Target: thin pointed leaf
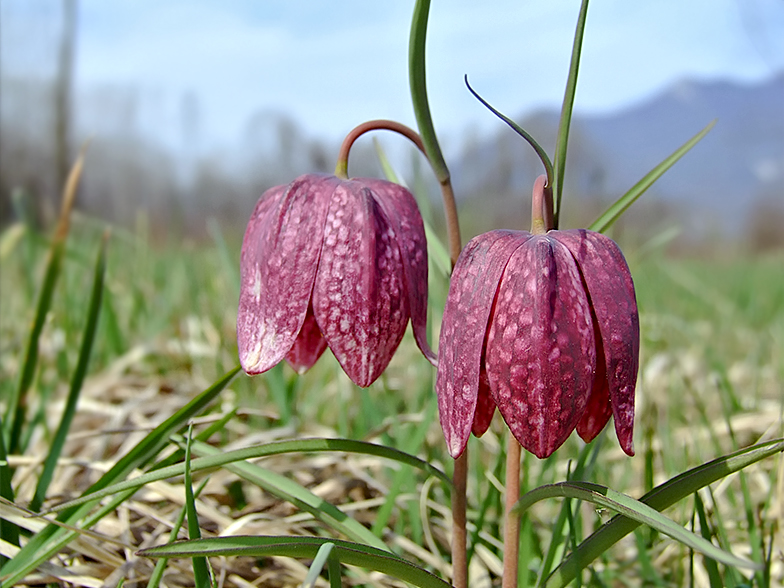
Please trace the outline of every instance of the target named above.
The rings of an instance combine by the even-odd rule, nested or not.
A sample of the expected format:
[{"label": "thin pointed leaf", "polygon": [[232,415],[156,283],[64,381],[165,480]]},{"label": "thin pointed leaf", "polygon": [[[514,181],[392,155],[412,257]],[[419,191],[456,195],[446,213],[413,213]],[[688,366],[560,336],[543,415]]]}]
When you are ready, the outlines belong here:
[{"label": "thin pointed leaf", "polygon": [[332,554],[328,559],[328,569],[330,588],[342,588],[342,573],[340,561],[336,555]]},{"label": "thin pointed leaf", "polygon": [[269,536],[229,536],[201,539],[197,541],[180,542],[139,551],[138,555],[145,557],[189,557],[195,554],[210,556],[244,556],[257,557],[280,556],[313,559],[324,542],[334,544],[333,552],[343,564],[353,565],[377,571],[423,588],[448,588],[450,585],[429,572],[393,554],[367,545],[329,538],[313,537]]},{"label": "thin pointed leaf", "polygon": [[[711,538],[711,531],[702,500],[698,491],[694,495],[694,505],[698,516],[700,527],[700,531],[703,537],[710,542]],[[711,588],[722,588],[723,584],[717,563],[710,558],[706,558],[704,562],[705,568],[708,574],[710,584]]]},{"label": "thin pointed leaf", "polygon": [[[726,455],[687,471],[658,486],[643,496],[640,501],[656,510],[661,511],[708,485],[763,459],[784,451],[784,438],[757,445]],[[564,587],[572,581],[582,569],[593,561],[613,545],[638,527],[641,523],[622,516],[615,516],[580,544],[558,567],[548,579],[546,586]]]},{"label": "thin pointed leaf", "polygon": [[582,45],[588,5],[588,0],[583,0],[581,6],[575,33],[567,82],[562,106],[555,151],[554,164],[555,182],[554,191],[555,197],[554,228],[559,229],[562,195],[563,189],[568,141],[576,89]]},{"label": "thin pointed leaf", "polygon": [[[184,477],[185,499],[185,506],[189,539],[194,540],[201,538],[199,523],[195,503],[190,467],[191,458],[192,436],[192,422],[189,428],[185,446]],[[206,558],[202,556],[192,556],[192,562],[194,577],[195,588],[209,588],[210,584],[210,576]]]},{"label": "thin pointed leaf", "polygon": [[[122,458],[83,494],[94,492],[124,478],[135,468],[142,467],[154,458],[168,442],[169,437],[191,418],[202,411],[233,379],[242,368],[238,365],[153,430],[126,455]],[[75,532],[66,530],[52,524],[33,536],[17,555],[0,569],[0,581],[13,586],[43,562],[47,560],[79,535]],[[82,527],[88,528],[119,505],[129,496],[133,494],[133,490],[112,497],[109,502],[83,522]],[[74,526],[89,513],[92,506],[88,504],[63,510],[58,517],[58,521]]]},{"label": "thin pointed leaf", "polygon": [[334,543],[330,542],[326,542],[320,546],[314,559],[310,567],[307,575],[302,585],[302,588],[315,588],[316,583],[334,547]]},{"label": "thin pointed leaf", "polygon": [[430,0],[416,0],[409,41],[409,81],[412,101],[419,132],[430,164],[437,178],[441,184],[449,182],[450,174],[438,142],[430,111],[427,93],[425,55],[427,27],[430,4]]},{"label": "thin pointed leaf", "polygon": [[103,236],[94,268],[93,281],[81,346],[76,367],[57,431],[50,445],[48,454],[32,500],[28,509],[38,511],[42,505],[71,426],[84,380],[86,376],[101,309],[104,289],[104,279],[106,267],[106,253],[109,234],[107,230]]},{"label": "thin pointed leaf", "polygon": [[38,344],[45,320],[51,306],[54,291],[59,275],[70,225],[70,216],[84,164],[85,146],[79,155],[70,172],[63,190],[63,198],[60,213],[48,256],[43,283],[39,292],[35,315],[30,330],[17,385],[8,403],[4,423],[6,428],[3,432],[8,453],[15,453],[21,449],[19,445],[25,419],[26,396],[32,383],[38,360]]},{"label": "thin pointed leaf", "polygon": [[597,232],[604,232],[661,176],[707,134],[715,124],[714,120],[648,173],[587,228]]},{"label": "thin pointed leaf", "polygon": [[[297,483],[275,472],[247,462],[225,464],[225,469],[256,485],[277,497],[290,503],[311,514],[318,520],[353,540],[370,545],[382,550],[389,549],[386,545],[368,529],[336,507]],[[204,443],[195,443],[193,452],[203,455],[219,455],[221,451]]]},{"label": "thin pointed leaf", "polygon": [[649,526],[699,552],[726,565],[750,569],[759,569],[760,564],[738,557],[714,545],[702,537],[693,533],[649,506],[629,496],[597,484],[586,482],[565,482],[537,488],[524,495],[512,510],[520,514],[536,502],[555,497],[577,498],[617,512],[626,517]]},{"label": "thin pointed leaf", "polygon": [[[263,457],[288,453],[325,452],[344,452],[378,456],[418,468],[430,475],[434,475],[451,487],[451,480],[443,471],[416,457],[393,448],[356,440],[315,438],[281,441],[195,458],[191,464],[191,472],[203,471],[242,461]],[[128,490],[137,490],[145,484],[183,475],[185,464],[179,463],[155,470],[131,479],[120,482],[100,489],[52,508],[50,512],[56,512],[73,508],[82,504],[95,501],[118,492]]]},{"label": "thin pointed leaf", "polygon": [[477,93],[471,86],[468,81],[468,77],[466,74],[464,81],[472,95],[484,105],[490,111],[504,122],[519,135],[526,140],[536,153],[545,168],[547,179],[547,185],[552,186],[554,179],[554,174],[552,162],[544,149],[536,140],[533,136],[521,127],[514,121],[496,109]]},{"label": "thin pointed leaf", "polygon": [[[0,496],[12,504],[14,499],[11,483],[12,471],[8,464],[3,435],[0,433]],[[12,522],[0,517],[0,539],[14,546],[19,546],[19,528]],[[7,561],[5,557],[0,556],[0,566]]]},{"label": "thin pointed leaf", "polygon": [[[167,562],[165,559],[160,559],[156,564],[154,569],[148,581],[148,588],[158,588],[163,577]],[[169,544],[173,543],[177,538],[177,536],[184,522],[186,514],[186,507],[181,508],[177,518],[174,522],[169,537]],[[195,492],[195,496],[199,496],[208,482],[208,478],[204,478]]]}]

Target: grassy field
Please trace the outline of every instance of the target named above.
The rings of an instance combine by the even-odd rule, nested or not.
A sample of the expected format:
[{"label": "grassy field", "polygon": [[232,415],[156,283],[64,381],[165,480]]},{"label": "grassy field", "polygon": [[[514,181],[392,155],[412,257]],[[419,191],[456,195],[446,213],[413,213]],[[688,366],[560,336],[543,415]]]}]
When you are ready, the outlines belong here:
[{"label": "grassy field", "polygon": [[[674,260],[654,252],[641,256],[628,252],[641,312],[642,354],[638,388],[634,459],[623,455],[610,428],[586,448],[575,435],[547,461],[524,456],[522,491],[565,480],[580,462],[582,478],[636,497],[680,473],[748,445],[783,437],[784,363],[784,257]],[[44,509],[78,496],[161,425],[238,364],[235,337],[239,242],[212,225],[208,243],[182,241],[152,244],[145,232],[114,229],[108,242],[103,295],[93,349],[67,437],[45,493]],[[449,487],[421,471],[367,454],[303,451],[253,460],[250,471],[230,466],[193,473],[200,535],[309,535],[345,537],[321,517],[265,485],[263,472],[270,472],[338,507],[395,552],[446,578],[449,570]],[[213,400],[187,416],[197,440],[190,449],[200,455],[286,439],[341,437],[378,443],[406,451],[449,473],[451,466],[438,423],[433,368],[422,358],[408,333],[385,375],[366,391],[353,386],[328,353],[302,378],[283,364],[259,377],[236,376]],[[721,565],[654,531],[642,526],[604,553],[581,574],[583,584],[595,586],[776,586],[784,583],[782,509],[784,475],[779,454],[723,478],[665,511],[670,518],[735,554],[764,565],[758,573]],[[103,225],[90,219],[76,217],[39,344],[40,354],[25,406],[25,418],[8,457],[12,506],[6,501],[0,514],[20,526],[20,545],[43,533],[44,521],[23,515],[33,499],[77,370]],[[188,502],[183,476],[152,482],[96,515],[96,505],[67,524],[93,516],[88,533],[53,550],[20,555],[32,568],[11,576],[20,584],[141,585],[191,586],[201,569],[194,559],[173,559],[157,570],[155,560],[135,555],[136,550],[166,542]],[[8,402],[16,389],[44,272],[50,237],[14,226],[4,231],[0,245],[0,414],[7,418]],[[505,430],[498,414],[488,434],[470,444],[469,513],[472,587],[496,585],[500,571],[500,528]],[[524,516],[521,533],[521,585],[534,585],[543,568],[552,569],[574,545],[611,517],[609,512],[589,504],[558,499],[539,502]],[[216,583],[227,586],[296,586],[305,580],[311,558],[274,557],[209,558]],[[117,481],[147,468],[156,460],[182,461],[182,423],[170,430],[146,461],[133,462]],[[435,334],[447,287],[445,274],[431,266],[431,328]],[[352,566],[344,573],[344,585],[399,586],[399,581]],[[5,534],[2,555],[12,556],[16,550]],[[50,563],[36,567],[36,556]]]}]

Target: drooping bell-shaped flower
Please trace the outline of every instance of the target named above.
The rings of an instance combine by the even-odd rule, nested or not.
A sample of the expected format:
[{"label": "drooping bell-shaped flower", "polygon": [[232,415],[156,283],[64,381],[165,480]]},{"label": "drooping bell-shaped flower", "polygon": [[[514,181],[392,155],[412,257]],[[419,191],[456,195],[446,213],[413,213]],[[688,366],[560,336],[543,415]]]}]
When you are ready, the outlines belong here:
[{"label": "drooping bell-shaped flower", "polygon": [[[440,335],[437,388],[441,424],[452,457],[462,454],[471,432],[480,437],[487,429],[497,406],[515,438],[524,448],[543,459],[553,453],[575,429],[587,443],[599,434],[613,414],[617,436],[625,453],[633,455],[634,394],[639,356],[639,320],[632,278],[624,258],[615,242],[599,233],[582,229],[536,233],[497,230],[474,237],[464,248],[453,271]],[[534,196],[544,190],[544,175],[535,183]]]},{"label": "drooping bell-shaped flower", "polygon": [[241,252],[241,285],[237,323],[239,354],[242,368],[251,375],[268,370],[285,358],[300,373],[313,365],[328,345],[349,377],[359,386],[368,387],[385,369],[402,339],[409,317],[418,346],[432,362],[434,358],[425,338],[428,263],[423,222],[412,194],[402,186],[379,179],[343,179],[330,175],[305,174],[286,186],[273,187],[262,195],[248,223]]}]

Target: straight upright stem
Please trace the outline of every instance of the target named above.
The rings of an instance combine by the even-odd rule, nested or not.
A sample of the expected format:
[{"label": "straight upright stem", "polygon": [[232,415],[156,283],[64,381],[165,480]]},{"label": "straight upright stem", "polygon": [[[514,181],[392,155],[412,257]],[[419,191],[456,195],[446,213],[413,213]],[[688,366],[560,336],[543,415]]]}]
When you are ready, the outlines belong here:
[{"label": "straight upright stem", "polygon": [[520,491],[520,468],[521,446],[514,436],[509,431],[506,466],[504,548],[503,555],[503,571],[502,588],[517,588],[518,582],[518,566],[520,518],[515,514],[509,513],[519,499]]}]

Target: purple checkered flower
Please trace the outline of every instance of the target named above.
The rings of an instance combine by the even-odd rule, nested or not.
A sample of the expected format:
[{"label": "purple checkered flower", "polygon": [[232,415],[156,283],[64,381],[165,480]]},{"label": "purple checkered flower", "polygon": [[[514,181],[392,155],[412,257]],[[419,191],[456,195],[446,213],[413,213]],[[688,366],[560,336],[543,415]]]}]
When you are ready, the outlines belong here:
[{"label": "purple checkered flower", "polygon": [[359,386],[368,387],[387,367],[404,334],[410,316],[416,342],[432,363],[435,359],[425,337],[428,263],[423,222],[412,194],[402,186],[379,179],[342,179],[329,175],[306,174],[287,185],[272,188],[261,195],[248,224],[241,253],[241,285],[237,323],[239,354],[242,367],[249,375],[265,372],[285,358],[294,369],[302,373],[313,365],[328,346],[350,378]]},{"label": "purple checkered flower", "polygon": [[[613,414],[617,436],[624,451],[633,456],[634,393],[639,359],[639,321],[633,282],[626,262],[616,243],[602,234],[583,229],[534,233],[497,230],[474,237],[463,250],[454,269],[441,328],[437,380],[440,419],[450,453],[455,458],[464,451],[471,431],[479,437],[488,429],[496,406],[521,446],[543,459],[564,443],[574,428],[587,443],[599,434]],[[534,189],[543,189],[544,180],[542,176]]]}]

